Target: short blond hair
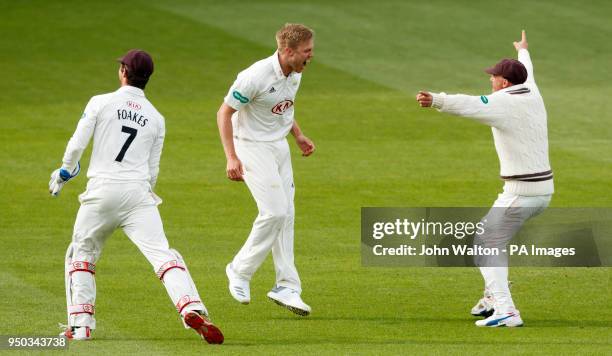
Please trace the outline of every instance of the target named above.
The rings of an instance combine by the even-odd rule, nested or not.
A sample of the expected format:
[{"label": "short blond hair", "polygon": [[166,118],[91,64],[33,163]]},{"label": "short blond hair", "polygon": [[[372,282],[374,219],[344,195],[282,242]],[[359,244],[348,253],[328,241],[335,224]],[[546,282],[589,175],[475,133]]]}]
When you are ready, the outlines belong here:
[{"label": "short blond hair", "polygon": [[288,47],[294,49],[301,43],[309,40],[314,37],[314,31],[306,26],[301,24],[286,23],[281,29],[277,31],[276,36],[277,45],[279,50],[281,50]]}]

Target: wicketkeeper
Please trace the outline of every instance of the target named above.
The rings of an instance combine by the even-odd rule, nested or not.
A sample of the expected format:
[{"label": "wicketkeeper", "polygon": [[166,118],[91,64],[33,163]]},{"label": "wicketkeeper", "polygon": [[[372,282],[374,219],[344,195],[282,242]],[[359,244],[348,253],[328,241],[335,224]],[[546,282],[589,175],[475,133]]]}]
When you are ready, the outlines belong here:
[{"label": "wicketkeeper", "polygon": [[[207,342],[219,344],[223,342],[223,333],[209,320],[207,310],[200,297],[182,257],[176,250],[169,248],[157,206],[162,200],[153,192],[158,176],[160,159],[165,133],[164,118],[146,98],[143,91],[153,71],[153,60],[145,51],[131,50],[119,60],[120,64],[118,73],[121,86],[117,91],[92,97],[87,105],[74,133],[67,146],[61,167],[52,173],[49,188],[52,195],[57,196],[65,183],[77,175],[80,169],[79,160],[93,135],[93,148],[88,173],[87,190],[78,197],[81,205],[76,218],[72,240],[66,254],[65,274],[68,317],[68,326],[61,335],[77,340],[88,340],[96,326],[95,313],[95,265],[99,259],[105,241],[117,228],[121,228],[148,260],[167,291],[186,328],[191,327]],[[146,318],[135,314],[129,317]]]}]

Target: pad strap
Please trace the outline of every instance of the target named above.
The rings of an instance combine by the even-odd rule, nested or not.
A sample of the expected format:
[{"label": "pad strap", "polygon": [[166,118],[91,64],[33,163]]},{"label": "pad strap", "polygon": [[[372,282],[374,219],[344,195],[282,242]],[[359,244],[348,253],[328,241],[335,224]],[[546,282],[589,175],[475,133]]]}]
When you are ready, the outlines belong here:
[{"label": "pad strap", "polygon": [[90,304],[79,304],[77,305],[72,305],[68,307],[69,314],[73,315],[74,314],[79,314],[86,313],[91,315],[95,314],[95,310],[94,305]]},{"label": "pad strap", "polygon": [[174,268],[178,268],[184,271],[185,270],[185,266],[183,264],[176,260],[172,260],[172,261],[167,262],[162,265],[157,272],[157,275],[160,280],[163,280],[163,277],[167,271]]},{"label": "pad strap", "polygon": [[74,272],[79,271],[88,272],[95,275],[95,264],[89,262],[83,261],[74,261],[70,264],[69,273],[71,274]]},{"label": "pad strap", "polygon": [[181,297],[176,305],[177,310],[180,314],[185,307],[190,304],[197,303],[201,304],[201,301],[191,296],[187,295]]}]

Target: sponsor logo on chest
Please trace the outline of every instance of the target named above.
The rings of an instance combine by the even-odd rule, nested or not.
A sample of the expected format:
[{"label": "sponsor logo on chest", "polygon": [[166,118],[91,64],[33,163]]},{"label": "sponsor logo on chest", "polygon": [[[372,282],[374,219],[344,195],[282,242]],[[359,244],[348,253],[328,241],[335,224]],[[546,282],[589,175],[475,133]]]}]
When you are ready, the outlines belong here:
[{"label": "sponsor logo on chest", "polygon": [[293,101],[291,100],[286,99],[278,103],[272,107],[271,112],[278,115],[281,115],[286,111],[294,105]]}]

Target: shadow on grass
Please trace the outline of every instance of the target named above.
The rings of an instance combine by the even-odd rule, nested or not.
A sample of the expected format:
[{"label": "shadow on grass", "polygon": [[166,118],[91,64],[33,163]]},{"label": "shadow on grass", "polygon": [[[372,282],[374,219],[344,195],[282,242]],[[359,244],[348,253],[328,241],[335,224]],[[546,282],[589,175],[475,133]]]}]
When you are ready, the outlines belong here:
[{"label": "shadow on grass", "polygon": [[[200,342],[209,347],[250,347],[278,345],[323,345],[327,344],[342,345],[444,345],[471,346],[480,347],[484,345],[510,345],[521,346],[536,345],[540,347],[551,345],[572,345],[609,346],[610,342],[577,342],[573,341],[561,342],[543,342],[542,340],[524,341],[515,339],[487,341],[488,340],[468,341],[464,340],[450,341],[427,339],[412,339],[408,338],[404,339],[382,340],[348,339],[308,339],[298,338],[290,340],[283,339],[279,340],[261,340],[250,342],[237,339],[229,339],[222,345],[208,345],[206,342],[197,340],[197,338],[173,338],[171,343],[184,342],[193,346]],[[94,340],[88,341],[87,344],[99,343],[100,344],[128,342],[149,342],[166,344],[169,340],[165,338],[135,338],[113,339],[97,338]]]},{"label": "shadow on grass", "polygon": [[272,345],[323,345],[327,344],[342,345],[423,345],[473,346],[477,349],[485,345],[495,346],[498,345],[529,346],[529,345],[541,347],[545,346],[574,345],[605,346],[609,346],[611,343],[601,342],[589,342],[577,343],[569,341],[567,342],[542,342],[537,340],[531,341],[518,341],[514,340],[500,341],[478,341],[470,342],[462,340],[454,341],[448,341],[413,339],[406,339],[400,340],[397,339],[393,340],[374,340],[370,341],[366,340],[283,340],[275,342],[271,340],[263,340],[259,342],[239,342],[233,343],[231,341],[224,346],[229,347],[233,346],[240,347],[249,347]]},{"label": "shadow on grass", "polygon": [[[469,324],[475,322],[479,318],[445,317],[429,317],[425,316],[405,317],[389,317],[361,316],[357,315],[355,316],[312,316],[301,318],[289,316],[287,317],[273,317],[269,319],[280,321],[294,321],[298,322],[311,321],[311,322],[324,321],[332,322],[334,321],[377,322],[383,324],[400,324],[437,323],[448,323]],[[587,328],[612,328],[612,323],[607,320],[586,320],[536,319],[530,319],[523,316],[525,321],[525,327],[555,327],[564,328],[568,327]]]}]

